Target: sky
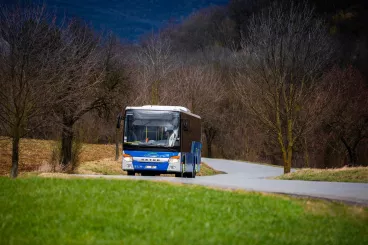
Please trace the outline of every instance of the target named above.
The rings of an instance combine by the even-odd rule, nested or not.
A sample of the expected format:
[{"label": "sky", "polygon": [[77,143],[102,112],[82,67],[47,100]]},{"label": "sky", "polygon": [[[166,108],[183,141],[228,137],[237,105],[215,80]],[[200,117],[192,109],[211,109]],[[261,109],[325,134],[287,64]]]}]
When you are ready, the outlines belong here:
[{"label": "sky", "polygon": [[[40,0],[36,2],[44,2],[52,9],[56,9],[59,16],[65,15],[69,17],[77,16],[90,23],[98,30],[111,30],[122,39],[133,41],[137,41],[141,35],[154,31],[156,31],[170,21],[180,22],[187,17],[193,12],[199,9],[213,5],[223,5],[227,4],[228,0],[129,0]],[[19,1],[30,1],[24,0],[0,0],[0,3],[10,4]]]}]

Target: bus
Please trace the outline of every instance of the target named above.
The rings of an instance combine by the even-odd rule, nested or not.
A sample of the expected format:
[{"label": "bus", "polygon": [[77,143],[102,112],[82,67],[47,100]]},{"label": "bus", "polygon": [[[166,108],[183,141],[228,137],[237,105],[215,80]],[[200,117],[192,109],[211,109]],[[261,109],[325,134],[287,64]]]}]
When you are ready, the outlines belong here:
[{"label": "bus", "polygon": [[153,176],[163,174],[175,174],[175,177],[195,178],[196,174],[200,171],[201,163],[201,151],[202,147],[201,140],[201,120],[200,116],[191,113],[189,109],[179,106],[166,106],[147,105],[139,107],[126,107],[124,117],[121,117],[118,122],[118,127],[120,127],[120,120],[124,120],[123,137],[123,151],[122,168],[129,175],[141,174],[143,176]]}]

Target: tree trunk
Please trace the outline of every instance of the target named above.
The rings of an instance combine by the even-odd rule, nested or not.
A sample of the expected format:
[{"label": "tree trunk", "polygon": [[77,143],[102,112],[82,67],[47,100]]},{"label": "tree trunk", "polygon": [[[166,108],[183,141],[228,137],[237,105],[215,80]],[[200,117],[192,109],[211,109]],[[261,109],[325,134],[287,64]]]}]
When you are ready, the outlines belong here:
[{"label": "tree trunk", "polygon": [[356,150],[352,148],[349,147],[348,149],[349,159],[349,165],[354,166],[357,164]]},{"label": "tree trunk", "polygon": [[120,130],[117,128],[116,127],[115,143],[116,152],[115,153],[115,160],[116,162],[119,158],[120,152],[119,148],[120,136],[119,138],[120,134]]},{"label": "tree trunk", "polygon": [[208,140],[207,141],[207,157],[210,158],[212,157],[212,148],[211,145],[212,147],[212,142]]},{"label": "tree trunk", "polygon": [[356,165],[357,160],[356,153],[356,149],[352,147],[350,147],[347,141],[342,137],[341,136],[341,141],[342,141],[348,153],[349,161],[349,166],[353,166]]},{"label": "tree trunk", "polygon": [[309,156],[308,147],[307,138],[305,135],[304,140],[304,167],[310,168],[309,167]]},{"label": "tree trunk", "polygon": [[62,161],[61,163],[65,166],[69,164],[71,162],[72,158],[72,151],[73,131],[73,124],[69,122],[68,123],[64,123],[62,133],[62,144],[61,149]]},{"label": "tree trunk", "polygon": [[284,139],[281,120],[280,109],[280,104],[279,99],[280,101],[279,93],[280,93],[277,89],[276,92],[276,117],[277,137],[278,143],[279,143],[282,154],[284,169],[284,174],[288,173],[290,172],[291,164],[291,159],[292,149],[291,145],[292,139],[292,134],[291,120],[288,119],[287,124],[288,127],[286,132],[287,140],[286,144],[284,143]]},{"label": "tree trunk", "polygon": [[206,138],[207,150],[207,157],[211,158],[212,156],[212,142],[215,136],[216,132],[216,131],[211,128],[207,129],[205,129],[204,132]]},{"label": "tree trunk", "polygon": [[284,169],[284,173],[290,173],[291,169],[292,160],[293,150],[293,136],[292,125],[292,121],[289,117],[287,121],[288,128],[287,133],[287,137],[288,141],[287,142],[288,146],[287,147],[287,160]]},{"label": "tree trunk", "polygon": [[153,82],[152,86],[152,90],[151,103],[152,105],[156,105],[159,104],[159,85],[160,81],[158,80],[157,80]]},{"label": "tree trunk", "polygon": [[281,137],[281,134],[279,134],[279,138],[278,139],[280,144],[280,148],[282,152],[282,155],[284,167],[284,174],[290,173],[291,169],[292,158],[293,152],[293,145],[290,143],[289,142],[287,148],[285,148]]},{"label": "tree trunk", "polygon": [[284,174],[289,173],[290,173],[291,169],[292,157],[292,147],[288,147],[287,154],[287,160],[284,164]]},{"label": "tree trunk", "polygon": [[12,166],[10,176],[12,178],[16,178],[18,175],[19,156],[19,146],[20,138],[18,134],[17,134],[13,137],[12,146]]}]

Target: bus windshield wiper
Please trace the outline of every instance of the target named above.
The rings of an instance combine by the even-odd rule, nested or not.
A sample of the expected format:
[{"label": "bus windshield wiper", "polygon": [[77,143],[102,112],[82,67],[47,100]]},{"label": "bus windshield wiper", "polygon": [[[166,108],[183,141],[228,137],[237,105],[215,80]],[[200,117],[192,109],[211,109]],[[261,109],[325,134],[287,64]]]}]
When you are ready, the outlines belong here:
[{"label": "bus windshield wiper", "polygon": [[172,151],[176,151],[176,150],[175,148],[162,145],[139,145],[143,147],[154,148],[160,148]]},{"label": "bus windshield wiper", "polygon": [[141,144],[137,145],[128,144],[124,145],[124,147],[132,149],[136,148],[136,149],[140,148],[139,149],[145,148],[164,149],[171,151],[177,151],[177,149],[176,148],[160,145],[149,145]]}]

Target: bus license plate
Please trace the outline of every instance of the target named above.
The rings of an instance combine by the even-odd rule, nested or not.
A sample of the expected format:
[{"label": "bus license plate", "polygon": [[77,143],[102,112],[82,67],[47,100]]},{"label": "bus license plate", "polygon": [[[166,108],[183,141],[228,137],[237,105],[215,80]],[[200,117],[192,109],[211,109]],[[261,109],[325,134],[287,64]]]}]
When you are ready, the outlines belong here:
[{"label": "bus license plate", "polygon": [[156,166],[146,166],[146,169],[156,169],[158,167]]}]

